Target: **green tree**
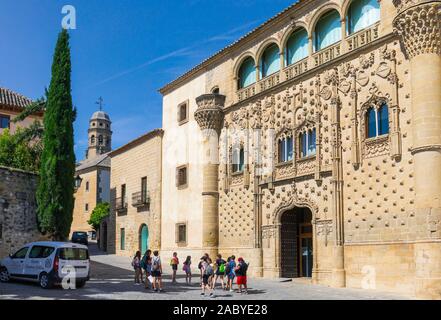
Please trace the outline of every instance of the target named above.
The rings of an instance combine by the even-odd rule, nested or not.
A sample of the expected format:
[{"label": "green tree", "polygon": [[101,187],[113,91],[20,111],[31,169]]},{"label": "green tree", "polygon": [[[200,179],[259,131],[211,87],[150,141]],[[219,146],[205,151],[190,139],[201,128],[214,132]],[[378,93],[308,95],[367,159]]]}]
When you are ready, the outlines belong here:
[{"label": "green tree", "polygon": [[43,140],[43,147],[40,170],[40,180],[37,191],[38,217],[39,227],[42,232],[50,235],[55,240],[63,240],[67,239],[72,221],[74,200],[74,188],[75,158],[74,151],[73,124],[75,113],[72,103],[71,88],[71,60],[69,42],[69,35],[65,29],[59,35],[54,54],[52,68],[52,76],[45,105]]},{"label": "green tree", "polygon": [[105,203],[99,203],[92,212],[89,221],[88,219],[88,224],[92,226],[94,230],[98,230],[100,225],[101,221],[108,216],[110,211],[110,207],[109,203],[103,202]]}]

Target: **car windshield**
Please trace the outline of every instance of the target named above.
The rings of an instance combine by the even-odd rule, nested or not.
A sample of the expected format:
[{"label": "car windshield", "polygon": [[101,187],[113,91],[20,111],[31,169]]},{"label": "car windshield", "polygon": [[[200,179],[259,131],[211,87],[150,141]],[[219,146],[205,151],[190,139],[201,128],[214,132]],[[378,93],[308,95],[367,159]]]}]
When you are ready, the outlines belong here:
[{"label": "car windshield", "polygon": [[84,237],[88,235],[84,232],[76,232],[72,235],[82,237]]},{"label": "car windshield", "polygon": [[63,260],[85,260],[89,259],[88,249],[76,248],[62,248],[60,249],[59,250],[59,258]]}]

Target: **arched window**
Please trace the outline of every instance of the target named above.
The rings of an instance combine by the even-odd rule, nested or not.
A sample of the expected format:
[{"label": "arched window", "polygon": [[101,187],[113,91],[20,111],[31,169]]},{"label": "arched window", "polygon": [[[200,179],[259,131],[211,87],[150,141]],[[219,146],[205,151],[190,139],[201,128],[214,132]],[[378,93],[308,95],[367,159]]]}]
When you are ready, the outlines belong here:
[{"label": "arched window", "polygon": [[336,43],[341,40],[341,22],[339,13],[335,10],[331,10],[320,18],[315,28],[315,50],[317,51]]},{"label": "arched window", "polygon": [[98,143],[99,145],[103,145],[103,136],[101,135],[99,135],[98,139]]},{"label": "arched window", "polygon": [[234,173],[238,173],[243,172],[245,163],[244,150],[244,148],[242,147],[235,147],[232,154],[232,172]]},{"label": "arched window", "polygon": [[347,20],[348,24],[348,33],[351,34],[357,32],[374,24],[380,20],[380,5],[377,0],[353,0],[349,8]]},{"label": "arched window", "polygon": [[316,154],[316,130],[315,128],[302,133],[301,133],[299,138],[300,146],[300,157],[302,158],[314,155]]},{"label": "arched window", "polygon": [[279,71],[280,69],[280,54],[278,46],[276,44],[272,44],[266,48],[262,56],[261,61],[260,70],[261,68],[261,77],[263,78],[275,73]]},{"label": "arched window", "polygon": [[286,65],[290,65],[295,63],[307,57],[308,55],[308,35],[306,30],[302,28],[294,32],[290,37],[287,42],[286,49]]},{"label": "arched window", "polygon": [[389,133],[389,121],[388,106],[384,103],[379,109],[373,108],[375,107],[370,107],[367,111],[366,115],[367,119],[366,118],[367,128],[367,138],[372,138],[387,134]]},{"label": "arched window", "polygon": [[90,141],[92,145],[95,144],[95,136],[93,135],[92,134],[91,139]]},{"label": "arched window", "polygon": [[293,160],[293,140],[291,136],[287,136],[289,137],[284,137],[278,140],[279,161],[281,163],[288,162],[292,160]]},{"label": "arched window", "polygon": [[244,88],[256,82],[256,69],[254,60],[250,57],[248,57],[242,64],[239,70],[239,77],[238,81],[239,89]]}]

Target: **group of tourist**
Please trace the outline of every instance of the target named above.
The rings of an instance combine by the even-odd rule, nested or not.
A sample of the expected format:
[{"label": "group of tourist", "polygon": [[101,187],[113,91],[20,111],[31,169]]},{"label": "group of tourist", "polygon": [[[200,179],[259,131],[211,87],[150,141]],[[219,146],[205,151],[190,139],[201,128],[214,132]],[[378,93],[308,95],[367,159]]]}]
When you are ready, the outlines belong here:
[{"label": "group of tourist", "polygon": [[[247,273],[248,265],[243,258],[236,259],[234,255],[230,257],[225,261],[219,253],[215,259],[212,259],[207,252],[200,259],[198,266],[200,277],[201,295],[204,296],[208,292],[210,297],[214,297],[216,286],[219,281],[223,290],[234,292],[233,286],[235,278],[238,286],[238,293],[248,294],[247,281]],[[154,251],[152,256],[152,250],[147,250],[143,257],[141,251],[137,251],[132,261],[132,266],[135,272],[135,285],[145,284],[145,289],[151,289],[156,292],[162,292],[162,276],[163,272],[161,260],[158,251]],[[185,272],[186,285],[191,285],[192,277],[192,257],[188,255],[183,264],[182,270]],[[172,284],[178,283],[176,279],[178,268],[180,264],[178,255],[175,251],[170,261],[170,265],[172,269]]]}]

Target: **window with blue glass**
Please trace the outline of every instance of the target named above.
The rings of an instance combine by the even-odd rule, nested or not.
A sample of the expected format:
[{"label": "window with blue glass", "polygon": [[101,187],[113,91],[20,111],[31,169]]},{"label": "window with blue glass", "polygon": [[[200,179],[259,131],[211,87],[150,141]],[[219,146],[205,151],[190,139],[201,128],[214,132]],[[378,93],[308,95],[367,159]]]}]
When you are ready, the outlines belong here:
[{"label": "window with blue glass", "polygon": [[372,25],[379,21],[380,21],[380,5],[377,0],[353,0],[349,8],[348,15],[348,30],[349,34],[355,33]]},{"label": "window with blue glass", "polygon": [[300,154],[301,158],[308,157],[316,154],[316,130],[315,128],[311,130],[309,130],[300,134]]},{"label": "window with blue glass", "polygon": [[0,115],[0,129],[5,129],[10,127],[10,116],[2,115]]},{"label": "window with blue glass", "polygon": [[389,133],[389,117],[388,108],[387,104],[384,104],[379,108],[370,107],[367,111],[366,115],[367,119],[366,118],[367,126],[367,137],[372,138],[387,134]]},{"label": "window with blue glass", "polygon": [[279,157],[279,162],[281,163],[288,162],[293,160],[293,139],[290,135],[289,137],[284,137],[280,139],[279,139],[278,143]]},{"label": "window with blue glass", "polygon": [[239,70],[239,80],[238,86],[239,84],[239,89],[244,88],[251,85],[256,82],[256,69],[254,60],[250,57],[243,62]]},{"label": "window with blue glass", "polygon": [[232,172],[235,173],[240,173],[244,171],[245,159],[244,148],[242,147],[238,147],[233,150],[232,159]]},{"label": "window with blue glass", "polygon": [[263,54],[261,60],[261,77],[263,78],[279,71],[280,69],[280,55],[278,46],[276,44],[272,44],[267,48],[266,49]]},{"label": "window with blue glass", "polygon": [[341,21],[339,13],[335,10],[332,10],[321,17],[318,22],[315,28],[315,50],[317,51],[325,48],[341,40]]},{"label": "window with blue glass", "polygon": [[308,55],[308,35],[306,30],[302,28],[294,32],[290,37],[287,42],[286,49],[286,65],[290,65],[295,63],[307,57]]}]

